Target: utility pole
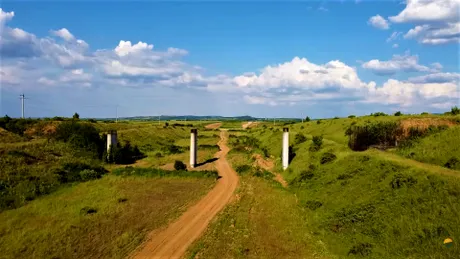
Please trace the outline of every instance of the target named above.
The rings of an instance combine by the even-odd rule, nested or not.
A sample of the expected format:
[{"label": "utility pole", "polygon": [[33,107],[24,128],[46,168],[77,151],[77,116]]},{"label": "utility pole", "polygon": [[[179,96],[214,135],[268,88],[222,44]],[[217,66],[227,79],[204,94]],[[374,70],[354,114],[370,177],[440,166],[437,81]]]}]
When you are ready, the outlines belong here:
[{"label": "utility pole", "polygon": [[23,94],[21,95],[20,95],[22,110],[22,117],[24,120],[24,105],[25,95]]},{"label": "utility pole", "polygon": [[118,105],[116,105],[116,124],[118,121]]}]

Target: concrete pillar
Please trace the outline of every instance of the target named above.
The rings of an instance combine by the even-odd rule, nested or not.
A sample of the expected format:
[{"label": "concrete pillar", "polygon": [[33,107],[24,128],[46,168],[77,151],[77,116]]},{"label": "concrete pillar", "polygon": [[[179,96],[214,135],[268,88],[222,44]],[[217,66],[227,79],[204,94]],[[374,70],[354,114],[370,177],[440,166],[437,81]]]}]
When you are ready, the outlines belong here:
[{"label": "concrete pillar", "polygon": [[286,170],[288,166],[289,162],[289,129],[287,128],[283,128],[283,134],[282,153],[282,160],[283,170]]},{"label": "concrete pillar", "polygon": [[193,169],[196,166],[197,162],[197,129],[191,129],[190,148],[190,165]]},{"label": "concrete pillar", "polygon": [[107,137],[107,151],[111,150],[110,149],[110,146],[114,146],[114,148],[117,144],[117,131],[113,130],[112,130],[108,132]]}]

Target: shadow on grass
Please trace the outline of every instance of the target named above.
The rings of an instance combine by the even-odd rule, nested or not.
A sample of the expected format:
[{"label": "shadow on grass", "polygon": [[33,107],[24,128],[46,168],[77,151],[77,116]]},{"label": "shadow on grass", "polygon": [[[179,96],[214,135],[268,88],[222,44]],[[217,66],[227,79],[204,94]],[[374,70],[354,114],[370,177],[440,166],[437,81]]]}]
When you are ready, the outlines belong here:
[{"label": "shadow on grass", "polygon": [[215,161],[219,159],[217,158],[213,158],[209,159],[201,163],[196,164],[195,168],[196,167],[203,166],[203,165],[214,162]]}]

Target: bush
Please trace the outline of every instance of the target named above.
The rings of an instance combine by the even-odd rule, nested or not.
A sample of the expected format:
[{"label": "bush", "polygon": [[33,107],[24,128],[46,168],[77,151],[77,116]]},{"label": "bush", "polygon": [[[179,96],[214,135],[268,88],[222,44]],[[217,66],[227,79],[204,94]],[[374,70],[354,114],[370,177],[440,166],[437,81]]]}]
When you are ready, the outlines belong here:
[{"label": "bush", "polygon": [[455,157],[451,157],[444,165],[444,167],[451,169],[455,169],[458,167],[456,166],[460,166],[460,160]]},{"label": "bush", "polygon": [[388,115],[382,112],[377,112],[375,113],[371,113],[370,115],[375,117],[382,116],[386,116]]},{"label": "bush", "polygon": [[145,156],[138,148],[137,146],[132,147],[129,141],[127,141],[123,147],[120,143],[117,143],[117,146],[111,146],[106,159],[107,163],[122,164],[131,164],[135,162],[136,160],[144,158]]},{"label": "bush", "polygon": [[182,170],[186,170],[187,168],[187,167],[182,161],[176,160],[174,164],[174,166],[175,170],[179,170],[178,171]]},{"label": "bush", "polygon": [[305,122],[307,122],[311,121],[310,117],[308,115],[305,120]]},{"label": "bush", "polygon": [[104,142],[105,140],[100,137],[99,132],[94,126],[89,124],[76,122],[77,121],[70,121],[61,123],[57,126],[56,130],[52,137],[56,140],[70,143],[73,147],[90,151],[97,155],[100,159],[101,158],[105,148]]},{"label": "bush", "polygon": [[83,182],[92,180],[101,178],[102,175],[99,173],[93,170],[89,169],[85,169],[79,173],[80,177]]},{"label": "bush", "polygon": [[248,165],[244,164],[246,165],[240,165],[236,167],[236,172],[241,175],[242,175],[250,171],[251,171],[252,167]]},{"label": "bush", "polygon": [[334,119],[339,119],[339,117],[337,116],[335,116]]},{"label": "bush", "polygon": [[317,124],[321,124],[321,120],[319,120],[318,119]]},{"label": "bush", "polygon": [[329,163],[335,160],[338,157],[334,154],[329,152],[324,152],[326,153],[323,153],[320,160],[320,164],[324,164]]},{"label": "bush", "polygon": [[451,108],[451,113],[452,115],[456,115],[460,114],[460,109],[456,106],[455,106]]},{"label": "bush", "polygon": [[322,205],[322,203],[318,201],[307,201],[305,204],[305,206],[309,209],[314,211],[315,210],[321,207]]},{"label": "bush", "polygon": [[295,142],[295,144],[300,144],[306,141],[307,141],[307,140],[306,136],[301,133],[297,133],[295,136],[294,140]]},{"label": "bush", "polygon": [[355,118],[357,116],[353,115],[349,115],[348,118]]},{"label": "bush", "polygon": [[31,126],[40,121],[41,120],[33,119],[13,119],[6,115],[2,118],[0,118],[0,127],[5,129],[6,130],[19,135],[23,136],[27,128]]},{"label": "bush", "polygon": [[72,118],[75,120],[79,120],[80,117],[78,113],[75,113]]},{"label": "bush", "polygon": [[398,111],[393,115],[396,116],[400,116],[403,114],[399,111]]},{"label": "bush", "polygon": [[427,112],[422,112],[421,115],[429,115],[429,113]]},{"label": "bush", "polygon": [[310,148],[310,151],[317,151],[321,149],[323,142],[323,137],[321,136],[313,136],[312,142],[313,140],[313,142]]},{"label": "bush", "polygon": [[362,151],[367,149],[371,146],[374,145],[395,146],[396,140],[402,136],[403,132],[402,128],[399,123],[393,122],[379,122],[377,123],[371,124],[363,126],[351,126],[345,133],[349,136],[349,140],[348,145],[352,150],[357,151]]}]

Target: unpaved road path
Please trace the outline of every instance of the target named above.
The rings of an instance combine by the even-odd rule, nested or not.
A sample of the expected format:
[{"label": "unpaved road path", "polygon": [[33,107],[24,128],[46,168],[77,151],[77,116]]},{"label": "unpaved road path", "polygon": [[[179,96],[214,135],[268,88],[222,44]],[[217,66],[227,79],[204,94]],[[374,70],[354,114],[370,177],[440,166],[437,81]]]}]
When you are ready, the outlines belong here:
[{"label": "unpaved road path", "polygon": [[235,171],[231,168],[226,159],[229,149],[226,144],[227,142],[227,132],[221,131],[221,139],[218,144],[221,150],[215,154],[218,159],[215,163],[218,172],[221,177],[214,188],[203,198],[196,204],[190,208],[176,221],[160,232],[152,235],[151,239],[144,243],[132,257],[133,258],[179,258],[185,253],[187,249],[204,231],[210,222],[216,215],[230,200],[238,184],[239,179]]},{"label": "unpaved road path", "polygon": [[208,129],[217,129],[222,126],[222,124],[220,121],[219,123],[215,123],[206,125],[205,128]]}]

